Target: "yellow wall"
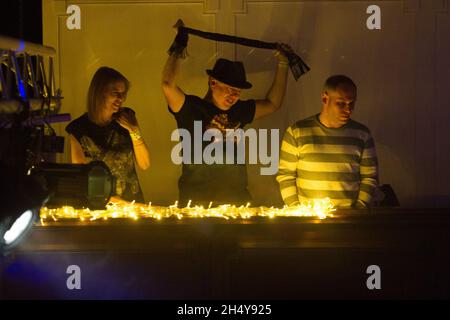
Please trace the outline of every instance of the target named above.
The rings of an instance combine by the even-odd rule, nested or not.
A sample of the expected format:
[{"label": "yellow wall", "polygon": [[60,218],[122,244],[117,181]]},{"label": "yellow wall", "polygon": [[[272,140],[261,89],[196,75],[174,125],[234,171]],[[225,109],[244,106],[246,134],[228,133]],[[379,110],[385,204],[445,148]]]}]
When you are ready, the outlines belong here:
[{"label": "yellow wall", "polygon": [[[359,87],[358,100],[354,117],[368,126],[372,131],[377,147],[381,172],[380,183],[391,183],[403,205],[416,205],[450,204],[450,192],[446,181],[450,178],[449,136],[450,110],[446,95],[450,81],[450,45],[448,41],[450,33],[449,1],[260,1],[256,0],[126,1],[71,1],[43,0],[43,21],[44,43],[57,49],[56,66],[57,78],[64,97],[62,111],[71,113],[73,120],[85,111],[86,94],[90,79],[97,68],[104,65],[118,69],[131,80],[132,86],[125,104],[136,111],[143,133],[151,152],[152,166],[148,171],[139,173],[146,200],[167,205],[177,199],[177,180],[181,170],[171,162],[170,153],[175,143],[170,141],[171,132],[176,128],[176,122],[169,113],[160,88],[161,71],[175,33],[171,27],[180,17],[189,27],[269,41],[288,42],[313,69],[296,83],[290,75],[286,99],[281,110],[253,124],[257,128],[280,128],[280,137],[286,128],[297,120],[319,112],[321,83],[331,74],[343,73],[352,77]],[[190,57],[183,63],[180,85],[185,92],[202,95],[206,92],[206,76],[204,70],[211,67],[218,56],[245,62],[249,80],[255,85],[243,97],[263,98],[270,85],[276,61],[270,51],[208,41],[191,36],[188,50]],[[259,166],[248,166],[250,190],[256,202],[281,205],[278,187],[274,176],[259,176]],[[68,30],[66,26],[66,7],[72,3],[81,8],[81,30]],[[368,30],[366,26],[367,8],[371,3],[381,7],[381,30]],[[59,160],[67,163],[70,158],[67,140],[66,152]],[[64,125],[58,125],[58,132],[65,135]]]}]

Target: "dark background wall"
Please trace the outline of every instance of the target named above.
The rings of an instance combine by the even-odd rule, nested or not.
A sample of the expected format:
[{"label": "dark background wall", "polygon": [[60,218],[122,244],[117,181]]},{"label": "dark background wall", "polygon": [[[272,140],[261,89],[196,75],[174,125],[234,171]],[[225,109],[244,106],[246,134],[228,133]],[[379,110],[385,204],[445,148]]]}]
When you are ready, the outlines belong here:
[{"label": "dark background wall", "polygon": [[24,40],[42,44],[42,0],[2,0],[0,4],[0,10],[1,14],[0,21],[0,34],[12,37],[24,39]]}]

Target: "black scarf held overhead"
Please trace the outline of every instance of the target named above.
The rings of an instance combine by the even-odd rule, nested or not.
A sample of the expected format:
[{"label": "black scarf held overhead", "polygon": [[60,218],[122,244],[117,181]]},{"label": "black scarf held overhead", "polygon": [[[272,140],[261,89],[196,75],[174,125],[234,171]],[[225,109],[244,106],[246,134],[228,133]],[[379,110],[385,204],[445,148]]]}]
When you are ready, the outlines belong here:
[{"label": "black scarf held overhead", "polygon": [[280,50],[285,54],[289,61],[289,65],[292,73],[296,81],[302,75],[309,71],[310,69],[302,59],[295,53],[285,51],[278,43],[272,43],[251,39],[216,33],[206,32],[181,26],[178,27],[178,32],[168,52],[171,56],[173,54],[178,57],[185,57],[185,48],[187,47],[188,37],[189,33],[203,38],[223,42],[235,43],[246,46],[267,49]]}]

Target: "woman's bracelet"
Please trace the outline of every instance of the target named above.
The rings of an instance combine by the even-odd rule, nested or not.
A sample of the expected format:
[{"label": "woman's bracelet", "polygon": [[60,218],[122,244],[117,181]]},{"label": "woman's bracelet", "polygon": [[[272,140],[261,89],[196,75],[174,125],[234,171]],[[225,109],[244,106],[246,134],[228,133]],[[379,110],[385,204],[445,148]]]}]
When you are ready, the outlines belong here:
[{"label": "woman's bracelet", "polygon": [[130,131],[129,134],[130,132],[130,136],[132,140],[133,141],[137,141],[142,139],[142,137],[141,133],[139,129],[134,130],[136,131]]},{"label": "woman's bracelet", "polygon": [[279,60],[278,65],[289,66],[289,62],[280,61]]}]

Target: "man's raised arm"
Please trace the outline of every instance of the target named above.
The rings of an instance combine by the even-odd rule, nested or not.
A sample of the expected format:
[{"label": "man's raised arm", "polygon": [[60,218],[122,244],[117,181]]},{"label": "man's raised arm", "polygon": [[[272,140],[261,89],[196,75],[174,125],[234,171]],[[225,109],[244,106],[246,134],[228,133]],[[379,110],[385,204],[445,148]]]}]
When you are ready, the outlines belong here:
[{"label": "man's raised arm", "polygon": [[181,59],[176,57],[174,55],[170,55],[167,60],[163,70],[162,79],[162,88],[168,104],[171,110],[175,113],[179,111],[184,103],[185,97],[184,93],[178,86],[176,82],[176,78],[179,74]]},{"label": "man's raised arm", "polygon": [[[163,91],[170,109],[175,113],[179,111],[184,104],[185,96],[184,92],[178,87],[176,79],[180,72],[180,66],[182,58],[174,52],[170,50],[171,52],[164,66],[162,77],[162,83],[161,83]],[[174,27],[177,31],[179,27],[185,26],[182,20],[178,20]],[[186,42],[182,43],[180,48],[185,49],[187,45],[187,37]]]},{"label": "man's raised arm", "polygon": [[[276,55],[278,59],[278,63],[276,71],[274,76],[272,85],[268,91],[265,99],[257,100],[256,101],[255,119],[257,119],[272,113],[280,108],[282,104],[285,95],[287,82],[287,76],[289,68],[288,58],[283,54],[281,50],[277,50]],[[282,43],[281,47],[288,51],[293,51],[290,47]]]}]

